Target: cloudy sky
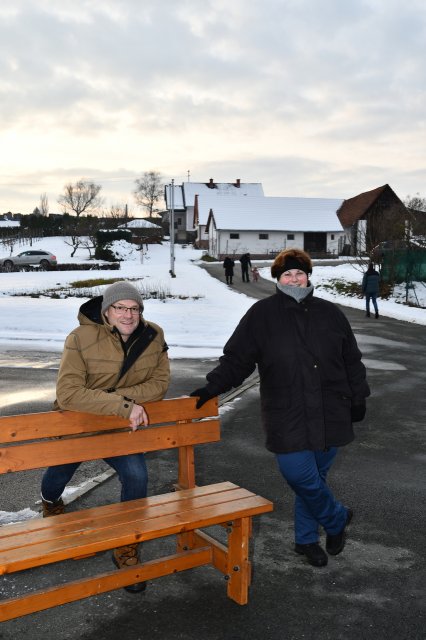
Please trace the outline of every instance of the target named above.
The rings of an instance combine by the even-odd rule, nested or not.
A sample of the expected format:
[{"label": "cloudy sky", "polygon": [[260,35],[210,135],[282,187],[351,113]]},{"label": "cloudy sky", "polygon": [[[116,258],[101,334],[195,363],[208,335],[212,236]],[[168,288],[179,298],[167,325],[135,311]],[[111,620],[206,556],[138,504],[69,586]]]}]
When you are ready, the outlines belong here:
[{"label": "cloudy sky", "polygon": [[265,195],[347,198],[388,182],[401,198],[418,193],[426,197],[426,4],[421,0],[149,0],[17,0],[0,4],[0,211],[29,212],[39,204],[41,193],[48,194],[50,211],[60,211],[57,199],[65,184],[83,177],[101,184],[106,206],[126,203],[137,213],[132,194],[135,179],[145,171],[158,170],[166,182],[192,180],[263,182]]}]

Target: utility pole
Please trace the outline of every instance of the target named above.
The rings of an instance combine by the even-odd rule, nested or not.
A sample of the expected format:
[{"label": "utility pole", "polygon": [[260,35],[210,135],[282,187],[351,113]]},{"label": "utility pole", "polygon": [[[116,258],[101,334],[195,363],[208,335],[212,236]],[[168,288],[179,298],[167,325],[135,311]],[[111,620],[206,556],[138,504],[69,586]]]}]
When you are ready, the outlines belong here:
[{"label": "utility pole", "polygon": [[175,234],[174,221],[174,180],[172,178],[170,188],[170,222],[169,220],[170,228],[170,270],[169,272],[172,278],[176,277],[174,267],[175,260],[174,249]]}]

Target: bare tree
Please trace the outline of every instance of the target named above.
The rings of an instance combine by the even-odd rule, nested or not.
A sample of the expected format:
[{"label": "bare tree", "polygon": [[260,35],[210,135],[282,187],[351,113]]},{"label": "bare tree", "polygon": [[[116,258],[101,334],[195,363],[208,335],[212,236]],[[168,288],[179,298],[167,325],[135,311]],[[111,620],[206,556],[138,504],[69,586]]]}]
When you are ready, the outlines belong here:
[{"label": "bare tree", "polygon": [[414,197],[408,196],[404,201],[405,206],[411,213],[413,217],[410,232],[412,237],[419,246],[426,247],[426,198],[422,197],[417,193]]},{"label": "bare tree", "polygon": [[42,193],[40,197],[39,211],[42,216],[47,217],[47,216],[49,212],[49,207],[48,198],[46,193]]},{"label": "bare tree", "polygon": [[102,186],[94,183],[81,179],[74,184],[69,183],[64,186],[64,193],[58,198],[58,202],[63,208],[64,212],[69,213],[74,212],[78,218],[83,213],[88,213],[100,207],[103,199],[99,196]]},{"label": "bare tree", "polygon": [[164,186],[163,181],[160,173],[156,171],[151,171],[142,173],[142,177],[136,180],[136,188],[133,193],[137,204],[145,209],[146,212],[149,218],[155,213],[159,211],[159,208],[154,205],[163,198]]},{"label": "bare tree", "polygon": [[422,197],[417,192],[414,197],[409,195],[403,200],[404,204],[407,208],[415,211],[419,211],[426,212],[426,198]]},{"label": "bare tree", "polygon": [[126,205],[115,204],[110,206],[110,209],[106,212],[106,216],[112,219],[117,222],[124,223],[128,220],[131,215],[128,210],[128,206]]}]

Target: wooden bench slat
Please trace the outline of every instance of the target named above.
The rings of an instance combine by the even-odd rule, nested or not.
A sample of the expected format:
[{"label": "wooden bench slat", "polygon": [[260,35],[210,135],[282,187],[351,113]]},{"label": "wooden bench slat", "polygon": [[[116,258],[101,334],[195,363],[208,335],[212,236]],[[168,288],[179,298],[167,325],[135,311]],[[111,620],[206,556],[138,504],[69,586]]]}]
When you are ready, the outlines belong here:
[{"label": "wooden bench slat", "polygon": [[12,598],[0,602],[0,623],[9,620],[70,602],[72,602],[142,581],[145,581],[173,574],[177,572],[209,564],[211,560],[211,548],[198,548],[197,549],[164,557],[159,560],[151,560],[131,568],[127,568],[103,573],[93,578],[87,578],[73,581],[64,585],[33,592],[21,598]]},{"label": "wooden bench slat", "polygon": [[82,546],[82,535],[78,535],[73,539],[69,537],[65,540],[48,542],[37,545],[37,553],[35,556],[33,547],[23,549],[11,550],[4,555],[0,555],[0,561],[1,573],[8,573],[67,559],[81,555],[95,553],[119,546],[180,533],[197,528],[201,528],[223,523],[229,520],[252,516],[267,512],[272,510],[272,504],[267,500],[255,495],[235,501],[221,503],[183,512],[177,512],[150,520],[140,522],[130,530],[127,524],[111,528],[110,536],[107,529],[90,531],[85,533]]},{"label": "wooden bench slat", "polygon": [[90,437],[76,437],[65,440],[57,439],[0,448],[0,472],[5,473],[69,463],[75,461],[83,461],[106,458],[112,455],[116,456],[142,452],[147,452],[219,441],[220,437],[220,424],[218,420],[207,420],[196,423],[196,430],[192,423],[159,427],[149,427],[133,432],[103,434]]},{"label": "wooden bench slat", "polygon": [[[87,531],[109,529],[125,524],[132,528],[137,523],[152,520],[160,516],[173,514],[180,511],[184,512],[197,509],[201,506],[207,506],[253,496],[251,492],[245,489],[234,486],[232,490],[226,491],[211,491],[207,494],[203,492],[190,496],[181,496],[177,493],[165,494],[166,500],[154,504],[146,499],[131,501],[129,509],[109,509],[108,511],[100,509],[97,513],[84,517],[85,511],[79,512],[79,517],[68,521],[64,516],[48,518],[52,526],[46,526],[41,529],[21,532],[12,536],[0,537],[0,563],[2,555],[13,549],[18,549],[22,547],[34,547],[45,542],[53,543],[77,535],[83,539]],[[119,506],[124,503],[110,506]]]},{"label": "wooden bench slat", "polygon": [[[9,416],[2,416],[1,421],[0,443],[9,443],[58,436],[75,435],[97,431],[104,431],[119,428],[128,428],[130,420],[115,416],[105,416],[73,411],[53,411],[30,414]],[[189,397],[152,402],[143,404],[149,416],[150,425],[160,424],[185,420],[197,420],[218,415],[218,407],[217,398],[211,399],[200,408],[196,409],[196,398]]]},{"label": "wooden bench slat", "polygon": [[[4,525],[0,527],[0,540],[6,540],[10,537],[14,538],[22,534],[29,533],[33,535],[37,535],[39,531],[49,530],[58,526],[62,526],[62,523],[73,523],[76,527],[79,523],[83,523],[89,519],[96,519],[116,513],[126,513],[134,509],[139,500],[121,502],[98,506],[66,513],[58,517],[54,516],[47,518],[35,518],[30,520]],[[190,489],[181,490],[177,492],[170,492],[147,497],[143,499],[148,506],[152,506],[165,504],[179,500],[183,497],[190,497],[207,495],[235,489],[238,486],[229,481],[215,484],[201,486]]]}]

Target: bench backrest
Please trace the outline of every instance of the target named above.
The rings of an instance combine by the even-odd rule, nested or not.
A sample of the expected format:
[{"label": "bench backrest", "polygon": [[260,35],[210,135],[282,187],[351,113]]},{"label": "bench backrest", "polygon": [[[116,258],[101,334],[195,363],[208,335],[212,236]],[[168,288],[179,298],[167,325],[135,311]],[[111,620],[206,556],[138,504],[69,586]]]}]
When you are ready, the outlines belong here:
[{"label": "bench backrest", "polygon": [[149,426],[132,432],[128,420],[115,416],[105,416],[73,411],[56,411],[0,417],[0,473],[6,473],[103,458],[140,452],[148,452],[175,448],[179,448],[179,472],[178,485],[183,488],[193,487],[195,483],[193,445],[220,441],[220,428],[217,397],[211,400],[196,410],[196,398],[184,397],[143,404],[149,418]]}]

